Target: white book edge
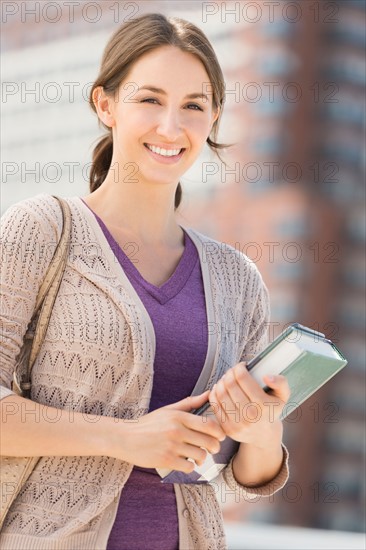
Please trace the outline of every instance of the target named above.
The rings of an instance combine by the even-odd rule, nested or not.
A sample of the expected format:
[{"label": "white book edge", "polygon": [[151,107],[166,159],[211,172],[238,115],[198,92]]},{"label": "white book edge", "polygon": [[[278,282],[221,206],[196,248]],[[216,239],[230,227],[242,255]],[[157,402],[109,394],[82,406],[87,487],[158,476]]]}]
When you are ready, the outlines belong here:
[{"label": "white book edge", "polygon": [[301,333],[301,340],[294,342],[283,340],[257,363],[249,372],[262,388],[265,384],[262,379],[263,375],[270,374],[278,375],[288,367],[304,353],[310,353],[340,360],[343,360],[330,343],[323,341],[314,342],[313,337],[309,335]]}]

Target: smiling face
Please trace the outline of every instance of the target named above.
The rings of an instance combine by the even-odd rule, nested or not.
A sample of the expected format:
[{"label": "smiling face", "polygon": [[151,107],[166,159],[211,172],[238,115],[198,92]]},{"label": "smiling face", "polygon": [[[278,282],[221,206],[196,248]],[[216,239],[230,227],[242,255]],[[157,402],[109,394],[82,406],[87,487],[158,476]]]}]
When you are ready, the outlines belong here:
[{"label": "smiling face", "polygon": [[144,55],[135,62],[127,78],[121,84],[114,98],[108,97],[109,113],[102,117],[103,112],[98,110],[98,114],[105,124],[112,127],[114,147],[112,163],[117,162],[123,166],[127,163],[135,163],[139,169],[135,175],[140,181],[164,183],[177,183],[179,179],[190,167],[199,155],[218,115],[213,109],[212,87],[206,70],[198,58],[173,46],[162,46]]}]

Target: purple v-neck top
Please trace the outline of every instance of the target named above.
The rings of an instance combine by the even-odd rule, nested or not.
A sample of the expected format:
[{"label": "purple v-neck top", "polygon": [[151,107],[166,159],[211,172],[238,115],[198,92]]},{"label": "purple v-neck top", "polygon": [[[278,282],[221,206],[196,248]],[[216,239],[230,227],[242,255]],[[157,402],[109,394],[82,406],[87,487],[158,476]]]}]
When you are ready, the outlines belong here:
[{"label": "purple v-neck top", "polygon": [[[153,323],[156,339],[156,351],[154,363],[154,376],[149,412],[180,400],[191,394],[203,368],[206,359],[208,340],[208,329],[203,282],[198,252],[195,245],[183,228],[184,234],[184,252],[173,274],[162,286],[157,287],[146,281],[138,271],[138,262],[126,254],[115,240],[102,220],[93,212],[111,248],[144,305]],[[173,484],[162,484],[160,476],[154,468],[144,468],[135,465],[122,492],[114,524],[108,541],[107,550],[179,550],[179,532],[175,492]]]}]

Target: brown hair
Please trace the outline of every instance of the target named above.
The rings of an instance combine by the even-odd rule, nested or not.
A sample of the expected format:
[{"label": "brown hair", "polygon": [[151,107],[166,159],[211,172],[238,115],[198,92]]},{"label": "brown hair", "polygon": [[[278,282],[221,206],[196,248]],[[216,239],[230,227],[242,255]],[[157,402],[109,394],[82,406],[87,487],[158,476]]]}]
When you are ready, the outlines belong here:
[{"label": "brown hair", "polygon": [[[112,36],[106,46],[102,58],[100,72],[91,89],[89,97],[89,103],[92,109],[97,113],[93,100],[93,93],[96,88],[102,86],[106,94],[112,94],[116,92],[135,62],[145,53],[164,45],[171,45],[179,48],[183,51],[193,54],[203,63],[209,77],[212,88],[214,111],[220,106],[220,113],[213,125],[210,136],[206,139],[208,146],[220,157],[217,150],[232,146],[227,144],[220,144],[216,142],[223,105],[225,98],[225,81],[215,53],[205,34],[193,24],[185,20],[174,17],[167,17],[158,13],[150,13],[125,22]],[[94,149],[92,157],[93,161],[89,181],[90,192],[96,190],[103,182],[107,175],[111,164],[113,151],[113,139],[111,129],[99,120],[102,125],[108,130],[107,134],[101,138]],[[175,210],[179,206],[182,196],[182,190],[180,182],[176,188],[175,201]]]}]

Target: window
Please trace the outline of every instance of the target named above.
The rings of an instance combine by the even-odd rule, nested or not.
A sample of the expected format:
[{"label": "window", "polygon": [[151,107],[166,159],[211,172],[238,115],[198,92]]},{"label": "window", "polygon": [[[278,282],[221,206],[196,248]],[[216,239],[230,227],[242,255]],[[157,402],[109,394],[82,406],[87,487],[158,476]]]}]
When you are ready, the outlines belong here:
[{"label": "window", "polygon": [[276,234],[279,238],[287,238],[291,237],[296,238],[306,238],[309,232],[309,225],[308,221],[303,217],[297,216],[295,217],[290,217],[279,220],[276,224],[274,230]]},{"label": "window", "polygon": [[341,81],[352,84],[362,86],[364,87],[366,83],[365,74],[364,62],[363,58],[358,59],[356,56],[349,56],[349,58],[338,59],[334,59],[329,66],[324,69],[324,77],[329,80],[338,82]]},{"label": "window", "polygon": [[349,7],[350,6],[362,11],[366,11],[366,5],[364,1],[365,0],[346,0],[347,7]]},{"label": "window", "polygon": [[[342,13],[342,18],[338,25],[330,25],[329,31],[326,35],[326,39],[330,41],[340,42],[346,45],[350,45],[362,48],[364,49],[366,45],[366,39],[363,18],[358,16],[353,12],[348,11]],[[353,3],[351,0],[347,0],[347,6]],[[365,9],[365,4],[363,0],[362,4],[363,4],[362,8]]]},{"label": "window", "polygon": [[297,281],[304,278],[304,273],[306,266],[303,262],[299,261],[295,262],[279,262],[272,264],[269,270],[272,276],[278,280],[286,281],[290,280],[293,281]]},{"label": "window", "polygon": [[366,228],[365,211],[364,207],[360,209],[358,208],[354,208],[349,217],[347,221],[347,233],[350,238],[356,241],[361,243],[365,243],[366,239]]},{"label": "window", "polygon": [[271,21],[266,21],[262,26],[263,37],[279,37],[283,38],[293,36],[295,29],[295,25],[289,21],[285,21],[287,20],[280,18],[277,20]]},{"label": "window", "polygon": [[[327,465],[327,470],[323,472],[321,483],[323,485],[328,484],[329,489],[333,484],[338,490],[338,499],[341,493],[343,498],[347,496],[355,498],[359,497],[362,488],[360,485],[360,480],[362,476],[362,465],[350,467],[348,463],[334,461],[333,463]],[[336,493],[334,496],[337,497]]]},{"label": "window", "polygon": [[323,107],[323,113],[332,121],[337,122],[335,123],[342,122],[350,123],[363,128],[364,124],[364,105],[353,100],[346,100],[344,97],[341,102],[337,103],[326,103]]},{"label": "window", "polygon": [[326,143],[323,147],[321,153],[326,157],[332,159],[333,162],[344,162],[352,166],[361,168],[363,156],[362,143],[359,139],[355,140],[350,143],[343,142],[333,143]]},{"label": "window", "polygon": [[279,156],[284,152],[285,148],[285,141],[279,133],[278,135],[265,136],[258,138],[253,141],[252,147],[253,151],[259,155],[269,155],[275,157]]},{"label": "window", "polygon": [[269,94],[268,96],[263,95],[258,101],[252,103],[253,107],[258,115],[263,116],[277,116],[286,114],[290,114],[295,108],[295,104],[285,100],[283,97],[272,100]]},{"label": "window", "polygon": [[364,330],[365,324],[365,310],[364,301],[361,295],[356,295],[352,296],[345,296],[341,298],[338,304],[338,312],[340,321],[346,325],[347,327],[360,330]]},{"label": "window", "polygon": [[366,354],[366,349],[363,334],[358,337],[353,335],[350,335],[341,340],[339,345],[342,352],[348,361],[347,368],[364,375],[365,370]]},{"label": "window", "polygon": [[364,289],[365,285],[365,265],[364,250],[351,254],[346,258],[344,263],[342,267],[342,277],[346,284],[350,285],[356,289],[359,288],[360,290]]},{"label": "window", "polygon": [[297,319],[299,312],[298,299],[295,293],[290,291],[285,291],[273,289],[271,292],[271,322],[280,322],[284,325]]},{"label": "window", "polygon": [[260,50],[257,60],[257,66],[260,73],[267,76],[287,77],[290,74],[297,68],[298,60],[291,51],[284,51],[284,50],[272,52],[268,50],[268,44],[265,49]]},{"label": "window", "polygon": [[363,423],[361,422],[356,423],[354,420],[346,421],[343,417],[341,422],[332,424],[328,424],[325,434],[326,446],[331,450],[348,453],[355,453],[363,455],[364,451],[364,447],[363,443],[364,437]]}]

